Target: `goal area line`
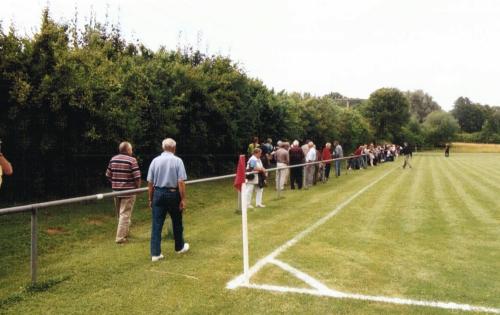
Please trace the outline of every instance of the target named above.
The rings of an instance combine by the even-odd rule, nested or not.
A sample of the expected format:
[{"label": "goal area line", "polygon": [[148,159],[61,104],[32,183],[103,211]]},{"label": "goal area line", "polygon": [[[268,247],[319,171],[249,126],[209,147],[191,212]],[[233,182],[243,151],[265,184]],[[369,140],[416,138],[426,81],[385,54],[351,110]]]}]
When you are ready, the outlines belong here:
[{"label": "goal area line", "polygon": [[[382,180],[398,168],[394,168],[389,171],[357,192],[341,203],[331,211],[317,221],[312,225],[304,230],[260,260],[237,277],[227,283],[226,288],[229,289],[246,288],[285,293],[307,294],[316,296],[367,301],[413,306],[440,308],[443,309],[479,312],[500,314],[500,309],[491,307],[477,306],[452,302],[416,300],[412,299],[393,297],[367,295],[337,291],[328,287],[320,281],[288,264],[277,259],[277,257],[315,230],[324,224],[337,214],[359,196]],[[310,286],[312,288],[305,288],[282,286],[267,284],[256,284],[250,282],[251,277],[257,273],[266,265],[273,265],[278,267]]]}]

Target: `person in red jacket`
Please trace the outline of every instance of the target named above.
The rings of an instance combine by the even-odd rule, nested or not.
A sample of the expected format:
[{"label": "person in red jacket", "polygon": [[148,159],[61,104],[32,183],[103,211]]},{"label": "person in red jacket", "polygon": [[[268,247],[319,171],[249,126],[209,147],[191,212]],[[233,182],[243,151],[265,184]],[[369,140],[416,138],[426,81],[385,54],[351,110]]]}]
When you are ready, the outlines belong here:
[{"label": "person in red jacket", "polygon": [[325,146],[322,151],[322,161],[328,161],[326,162],[322,162],[324,163],[325,171],[325,180],[328,181],[330,172],[332,155],[331,147],[331,143],[329,142],[328,141],[325,145]]}]

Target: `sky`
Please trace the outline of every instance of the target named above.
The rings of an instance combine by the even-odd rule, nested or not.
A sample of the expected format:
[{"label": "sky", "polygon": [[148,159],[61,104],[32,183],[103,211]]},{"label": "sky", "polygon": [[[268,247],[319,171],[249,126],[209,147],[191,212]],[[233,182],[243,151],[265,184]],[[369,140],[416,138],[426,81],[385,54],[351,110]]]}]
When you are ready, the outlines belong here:
[{"label": "sky", "polygon": [[444,110],[450,110],[458,96],[466,96],[476,102],[492,105],[500,105],[500,39],[500,1],[496,0],[304,0],[210,0],[140,0],[1,0],[0,5],[0,19],[5,30],[13,23],[21,34],[33,34],[38,29],[42,9],[48,4],[53,18],[62,23],[72,19],[77,8],[81,25],[94,11],[99,21],[109,20],[113,23],[119,23],[126,39],[132,41],[138,40],[153,50],[163,46],[172,50],[179,46],[190,45],[210,54],[223,54],[238,62],[249,75],[260,79],[270,88],[292,92],[306,92],[320,96],[334,91],[353,98],[368,98],[371,93],[380,87],[394,87],[404,91],[421,89],[432,96]]}]

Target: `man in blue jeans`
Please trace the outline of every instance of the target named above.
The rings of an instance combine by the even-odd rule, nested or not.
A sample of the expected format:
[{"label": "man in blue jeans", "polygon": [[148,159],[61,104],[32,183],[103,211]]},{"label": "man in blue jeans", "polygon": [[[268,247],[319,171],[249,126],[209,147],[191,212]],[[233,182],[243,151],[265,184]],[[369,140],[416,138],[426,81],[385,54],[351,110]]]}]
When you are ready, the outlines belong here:
[{"label": "man in blue jeans", "polygon": [[[334,142],[334,158],[336,159],[343,158],[343,151],[342,147],[336,139]],[[341,164],[341,160],[335,160],[335,169],[336,177],[340,176]]]},{"label": "man in blue jeans", "polygon": [[151,256],[153,263],[162,259],[165,257],[161,254],[161,236],[163,225],[168,212],[172,220],[175,244],[175,251],[180,254],[189,251],[189,244],[184,242],[183,235],[182,213],[186,206],[185,181],[187,178],[183,162],[179,157],[175,156],[176,142],[170,138],[166,138],[162,143],[163,153],[152,161],[150,165],[147,178],[148,186],[149,205],[152,210]]}]

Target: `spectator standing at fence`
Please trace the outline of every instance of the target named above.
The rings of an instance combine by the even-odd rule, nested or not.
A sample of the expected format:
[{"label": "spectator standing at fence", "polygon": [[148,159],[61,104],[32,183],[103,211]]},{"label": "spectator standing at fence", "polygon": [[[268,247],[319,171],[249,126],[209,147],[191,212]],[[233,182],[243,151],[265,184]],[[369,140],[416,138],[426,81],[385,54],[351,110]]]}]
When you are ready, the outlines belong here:
[{"label": "spectator standing at fence", "polygon": [[272,143],[273,142],[271,138],[268,138],[266,142],[267,143],[262,144],[261,149],[262,149],[262,153],[261,160],[265,168],[269,168],[272,160],[272,154],[274,149]]},{"label": "spectator standing at fence", "polygon": [[[334,143],[335,148],[334,149],[334,157],[335,159],[339,159],[343,158],[343,149],[339,142],[340,141],[335,140]],[[336,177],[340,176],[341,172],[340,173],[341,167],[341,161],[343,160],[336,160],[335,163],[335,171]]]},{"label": "spectator standing at fence", "polygon": [[[290,166],[296,165],[303,164],[305,156],[302,149],[299,145],[299,141],[295,139],[289,151],[289,156]],[[297,184],[298,189],[302,189],[303,181],[303,167],[295,167],[290,169],[290,177],[291,189],[295,189],[295,184]]]},{"label": "spectator standing at fence", "polygon": [[330,142],[327,142],[324,147],[322,153],[322,160],[326,162],[324,162],[325,173],[324,171],[325,180],[327,181],[329,178],[330,171],[331,165],[331,161],[327,161],[332,159],[331,144]]},{"label": "spectator standing at fence", "polygon": [[251,156],[253,153],[254,149],[259,148],[260,148],[259,139],[258,137],[253,137],[252,141],[253,142],[248,145],[247,152],[248,156]]},{"label": "spectator standing at fence", "polygon": [[3,174],[8,175],[12,175],[13,171],[12,165],[11,164],[5,157],[1,151],[1,140],[0,143],[0,188],[2,184],[2,178]]},{"label": "spectator standing at fence", "polygon": [[314,181],[315,164],[311,164],[317,161],[317,152],[315,148],[314,144],[311,140],[308,144],[308,148],[309,148],[308,152],[306,156],[306,163],[310,163],[310,165],[306,165],[305,170],[306,175],[305,186],[306,189],[312,186]]},{"label": "spectator standing at fence", "polygon": [[279,168],[285,168],[278,171],[277,170],[276,177],[276,189],[279,190],[283,190],[285,185],[288,172],[288,169],[286,168],[289,164],[289,153],[285,148],[285,143],[281,142],[279,147],[275,154],[278,169]]},{"label": "spectator standing at fence", "polygon": [[189,251],[189,244],[184,242],[183,233],[183,225],[182,218],[183,212],[186,207],[186,194],[185,183],[187,177],[183,161],[175,155],[176,149],[176,142],[169,137],[162,142],[163,153],[152,161],[150,165],[147,178],[148,182],[148,190],[149,204],[152,211],[151,253],[152,261],[154,262],[165,258],[161,253],[161,235],[167,212],[172,219],[175,244],[175,251],[180,254]]},{"label": "spectator standing at fence", "polygon": [[[112,157],[108,165],[106,176],[111,184],[113,191],[120,191],[140,188],[141,182],[141,173],[136,159],[132,156],[133,152],[132,145],[128,142],[122,142],[119,146],[119,154]],[[115,241],[119,244],[126,243],[128,240],[129,230],[131,222],[132,213],[136,198],[136,194],[127,194],[129,195],[118,196],[114,198],[115,208],[118,219],[118,224]]]},{"label": "spectator standing at fence", "polygon": [[360,145],[354,152],[355,157],[354,160],[354,164],[353,168],[356,169],[361,169],[363,166],[363,162],[362,157],[363,147]]},{"label": "spectator standing at fence", "polygon": [[262,151],[259,147],[253,150],[253,154],[248,161],[246,168],[247,172],[256,171],[259,173],[257,174],[250,174],[247,178],[246,188],[247,198],[247,208],[254,208],[251,204],[253,192],[255,189],[256,193],[256,197],[255,199],[256,203],[256,207],[264,208],[265,206],[262,202],[263,196],[264,182],[263,177],[265,180],[265,169],[260,158],[261,158]]},{"label": "spectator standing at fence", "polygon": [[[323,170],[322,163],[315,163],[314,166],[314,170],[313,185],[316,185],[318,181],[322,180],[322,174]],[[314,149],[316,150],[316,162],[321,162],[321,156],[322,152],[318,149],[316,145],[314,145]]]},{"label": "spectator standing at fence", "polygon": [[446,144],[445,149],[445,157],[449,157],[449,155],[450,145],[448,144]]},{"label": "spectator standing at fence", "polygon": [[407,142],[404,142],[404,144],[403,148],[401,152],[404,156],[404,160],[403,169],[405,169],[408,164],[409,168],[413,168],[412,167],[409,160],[412,155],[412,151],[410,146],[409,146]]},{"label": "spectator standing at fence", "polygon": [[[290,169],[288,168],[284,171],[286,172],[285,181],[285,186],[287,186],[290,178]],[[291,144],[287,141],[283,142],[283,144],[284,149],[288,152],[288,156],[289,155],[290,145]]]}]

